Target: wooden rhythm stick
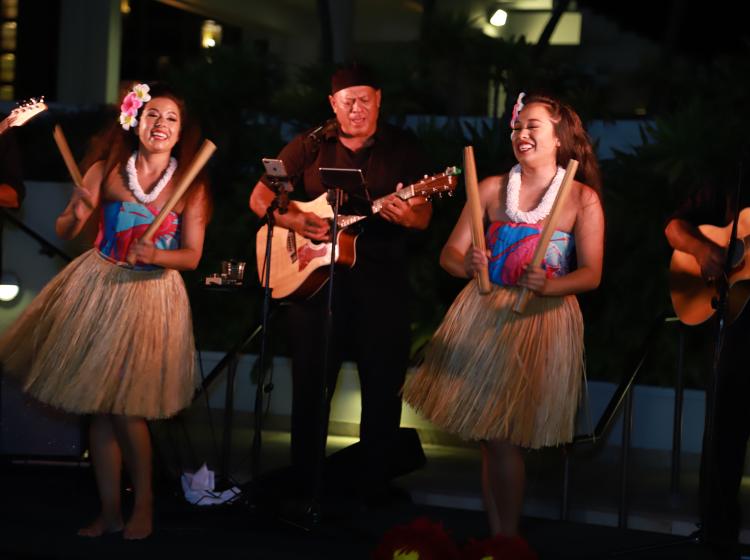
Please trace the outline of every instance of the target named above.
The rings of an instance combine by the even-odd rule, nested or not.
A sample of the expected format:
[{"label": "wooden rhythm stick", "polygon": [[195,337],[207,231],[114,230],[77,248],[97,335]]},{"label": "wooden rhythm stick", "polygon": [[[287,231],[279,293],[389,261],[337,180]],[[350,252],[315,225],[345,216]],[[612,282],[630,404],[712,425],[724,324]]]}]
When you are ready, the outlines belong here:
[{"label": "wooden rhythm stick", "polygon": [[177,203],[216,149],[215,144],[209,140],[204,140],[199,150],[187,170],[182,176],[174,191],[157,216],[147,229],[141,239],[150,240],[158,228]]},{"label": "wooden rhythm stick", "polygon": [[77,165],[73,157],[70,149],[60,125],[55,125],[53,133],[54,138],[70,175],[76,187],[83,188],[82,181],[82,177]]},{"label": "wooden rhythm stick", "polygon": [[[173,193],[152,223],[149,226],[141,239],[150,240],[158,228],[177,203],[188,188],[194,179],[217,148],[210,140],[205,140],[185,173],[181,178]],[[136,260],[128,258],[127,261],[131,266],[135,265]]]},{"label": "wooden rhythm stick", "polygon": [[[479,197],[477,176],[474,155],[472,146],[466,146],[464,149],[464,167],[467,202],[471,220],[471,225],[472,245],[485,253],[486,249],[485,242],[483,216]],[[485,267],[476,274],[477,286],[480,294],[488,294],[491,290],[491,286],[487,268]]]},{"label": "wooden rhythm stick", "polygon": [[[543,229],[531,262],[529,266],[538,267],[540,266],[546,253],[551,238],[555,230],[559,215],[571,186],[579,164],[578,160],[570,159],[568,163],[562,183],[554,202],[546,223]],[[519,314],[523,313],[528,302],[533,293],[532,291],[524,287],[520,293],[513,309],[514,312]]]}]

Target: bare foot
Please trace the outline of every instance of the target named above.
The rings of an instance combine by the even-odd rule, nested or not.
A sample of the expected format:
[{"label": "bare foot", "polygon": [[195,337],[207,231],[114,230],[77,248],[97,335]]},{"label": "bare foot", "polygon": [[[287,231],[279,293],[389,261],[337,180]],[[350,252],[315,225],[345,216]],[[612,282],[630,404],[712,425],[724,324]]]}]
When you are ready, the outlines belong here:
[{"label": "bare foot", "polygon": [[101,515],[90,524],[80,529],[77,534],[84,537],[98,537],[106,533],[111,533],[120,531],[123,527],[122,519],[118,517],[111,519],[102,515]]},{"label": "bare foot", "polygon": [[145,506],[136,506],[131,517],[123,529],[123,538],[127,540],[135,540],[144,539],[150,536],[153,530],[153,509],[150,504]]}]

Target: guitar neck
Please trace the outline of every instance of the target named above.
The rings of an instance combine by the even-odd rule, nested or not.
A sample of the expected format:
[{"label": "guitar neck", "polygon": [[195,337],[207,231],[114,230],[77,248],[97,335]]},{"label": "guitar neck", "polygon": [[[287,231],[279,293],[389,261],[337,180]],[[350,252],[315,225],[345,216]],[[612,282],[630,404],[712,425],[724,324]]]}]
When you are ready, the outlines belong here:
[{"label": "guitar neck", "polygon": [[[415,195],[414,189],[414,185],[411,185],[393,193],[403,200],[407,200]],[[383,206],[385,202],[391,195],[387,195],[387,196],[379,198],[374,201],[372,206],[373,210],[373,213],[377,213],[381,211]]]},{"label": "guitar neck", "polygon": [[[371,207],[373,215],[379,213],[382,209],[387,199],[393,194],[395,194],[404,201],[415,196],[414,186],[413,184],[396,192],[374,200]],[[343,215],[345,216],[340,216],[338,221],[339,227],[346,227],[364,219],[369,216],[349,215]]]},{"label": "guitar neck", "polygon": [[43,96],[40,100],[33,98],[29,101],[21,104],[10,112],[10,113],[0,124],[0,135],[2,135],[6,130],[12,126],[21,126],[40,113],[49,109],[44,102]]}]

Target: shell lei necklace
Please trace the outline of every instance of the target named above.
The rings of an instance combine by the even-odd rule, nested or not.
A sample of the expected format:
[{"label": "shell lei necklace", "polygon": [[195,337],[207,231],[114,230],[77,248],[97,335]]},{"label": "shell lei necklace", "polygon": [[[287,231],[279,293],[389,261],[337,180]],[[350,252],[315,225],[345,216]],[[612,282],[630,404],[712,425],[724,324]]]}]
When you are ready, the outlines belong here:
[{"label": "shell lei necklace", "polygon": [[518,209],[521,181],[521,168],[520,164],[516,164],[509,173],[506,196],[506,214],[513,222],[534,224],[539,222],[549,215],[553,204],[561,185],[565,172],[563,168],[558,166],[557,171],[538,206],[532,210],[526,211],[521,211]]},{"label": "shell lei necklace", "polygon": [[173,157],[170,158],[169,164],[160,178],[150,193],[145,194],[138,180],[135,163],[138,151],[134,151],[128,160],[126,165],[127,179],[127,187],[138,201],[144,204],[148,204],[157,199],[171,179],[177,167],[177,160]]}]

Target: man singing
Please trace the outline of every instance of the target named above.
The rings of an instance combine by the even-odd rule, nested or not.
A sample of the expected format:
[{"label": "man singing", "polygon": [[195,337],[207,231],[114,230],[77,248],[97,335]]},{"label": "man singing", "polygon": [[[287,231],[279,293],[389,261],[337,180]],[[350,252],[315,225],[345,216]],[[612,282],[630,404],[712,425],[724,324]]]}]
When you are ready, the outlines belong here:
[{"label": "man singing", "polygon": [[[362,410],[360,425],[361,463],[356,474],[362,499],[379,499],[387,487],[388,463],[400,423],[401,401],[399,394],[408,364],[410,343],[407,241],[411,230],[427,229],[432,213],[431,204],[416,196],[405,201],[392,194],[378,214],[362,221],[362,232],[357,240],[355,267],[337,269],[334,285],[333,319],[328,370],[323,372],[327,290],[323,289],[309,299],[292,305],[289,315],[289,330],[293,358],[292,463],[305,493],[309,496],[313,487],[317,453],[327,426],[331,399],[340,367],[344,358],[356,361],[361,386]],[[365,178],[367,192],[373,200],[393,193],[400,185],[415,182],[427,171],[424,157],[413,135],[378,120],[382,94],[370,70],[360,65],[351,65],[337,70],[332,77],[329,101],[335,117],[322,126],[298,135],[279,154],[297,191],[312,200],[326,191],[319,169],[324,167],[361,169]],[[276,225],[292,230],[312,240],[323,241],[329,238],[329,223],[312,212],[304,212],[292,202],[285,214],[275,213]],[[255,186],[250,197],[250,208],[259,216],[264,216],[275,195],[265,175]],[[321,411],[319,395],[325,384],[328,400]]]}]

